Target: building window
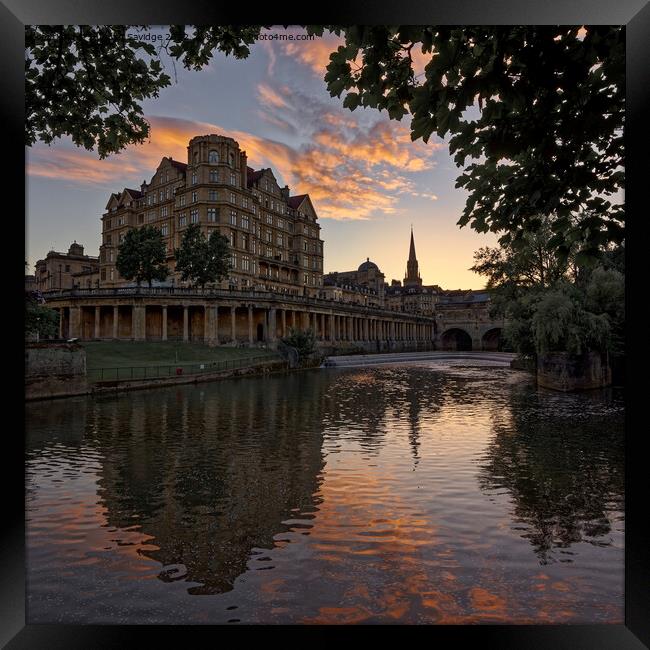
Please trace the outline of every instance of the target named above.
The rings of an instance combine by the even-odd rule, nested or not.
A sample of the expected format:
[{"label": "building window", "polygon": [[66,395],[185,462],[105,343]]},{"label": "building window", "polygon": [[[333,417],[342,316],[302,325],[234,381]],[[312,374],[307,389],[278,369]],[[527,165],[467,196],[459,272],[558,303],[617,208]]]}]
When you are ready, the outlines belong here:
[{"label": "building window", "polygon": [[143,224],[144,222],[144,214],[139,214],[138,217],[138,224]]},{"label": "building window", "polygon": [[233,225],[237,226],[237,215],[235,211],[231,209],[230,214],[230,224]]},{"label": "building window", "polygon": [[236,204],[236,196],[235,194],[231,192],[230,195],[230,202],[234,204]]},{"label": "building window", "polygon": [[242,207],[247,208],[248,208],[248,197],[244,197],[246,196],[242,197]]},{"label": "building window", "polygon": [[266,223],[272,225],[273,223],[273,218],[271,214],[267,213],[266,216]]},{"label": "building window", "polygon": [[303,282],[304,284],[308,284],[308,274],[304,274],[303,277]]},{"label": "building window", "polygon": [[208,195],[209,193],[209,200],[212,201],[216,201],[218,198],[218,194],[217,190],[209,190]]},{"label": "building window", "polygon": [[105,234],[105,244],[111,244],[112,242],[112,238],[111,234],[107,234],[106,236]]},{"label": "building window", "polygon": [[114,270],[112,267],[110,270],[110,281],[113,281],[114,279]]},{"label": "building window", "polygon": [[232,173],[231,172],[230,179],[230,184],[234,186],[236,185],[236,174]]},{"label": "building window", "polygon": [[305,242],[303,242],[303,250],[306,251],[308,250],[308,244],[305,240]]},{"label": "building window", "polygon": [[215,222],[217,221],[217,217],[216,208],[208,208],[207,212],[207,216],[208,222]]},{"label": "building window", "polygon": [[216,150],[210,150],[209,152],[208,161],[210,164],[214,164],[218,163],[218,154]]},{"label": "building window", "polygon": [[230,243],[233,248],[236,246],[236,232],[234,231],[230,231]]},{"label": "building window", "polygon": [[233,167],[234,167],[235,163],[235,158],[234,153],[230,152],[229,157],[230,166]]},{"label": "building window", "polygon": [[250,260],[248,256],[243,256],[242,259],[242,269],[246,271],[250,271]]},{"label": "building window", "polygon": [[182,227],[186,225],[187,221],[186,215],[185,214],[181,214],[179,217],[179,227]]},{"label": "building window", "polygon": [[278,232],[277,236],[276,241],[277,239],[277,245],[282,246],[284,245],[284,239],[282,234]]},{"label": "building window", "polygon": [[241,218],[241,227],[244,229],[248,230],[249,228],[249,219],[248,215],[243,214]]},{"label": "building window", "polygon": [[198,223],[199,221],[199,213],[198,209],[194,209],[190,211],[190,222],[193,223]]},{"label": "building window", "polygon": [[237,256],[234,254],[232,254],[231,257],[231,265],[233,269],[236,269],[237,267]]},{"label": "building window", "polygon": [[191,197],[192,203],[193,203],[197,202],[198,198],[198,193],[195,191],[193,191],[191,195]]},{"label": "building window", "polygon": [[309,265],[309,260],[308,256],[303,256],[303,265],[306,267],[310,266]]},{"label": "building window", "polygon": [[167,217],[168,215],[168,208],[169,207],[165,206],[161,208],[161,217]]},{"label": "building window", "polygon": [[197,183],[197,176],[196,172],[192,172],[191,177],[191,184],[194,185]]},{"label": "building window", "polygon": [[125,237],[125,233],[120,233],[119,236],[119,242],[121,243],[123,242]]},{"label": "building window", "polygon": [[105,281],[106,279],[106,270],[105,268],[101,270],[100,276],[102,281]]},{"label": "building window", "polygon": [[179,206],[182,207],[186,205],[186,197],[185,195],[181,195],[179,198]]},{"label": "building window", "polygon": [[266,241],[270,243],[272,243],[272,231],[268,230],[266,232],[265,230]]},{"label": "building window", "polygon": [[218,182],[218,171],[216,170],[210,170],[209,174],[209,178],[210,182],[214,183]]}]

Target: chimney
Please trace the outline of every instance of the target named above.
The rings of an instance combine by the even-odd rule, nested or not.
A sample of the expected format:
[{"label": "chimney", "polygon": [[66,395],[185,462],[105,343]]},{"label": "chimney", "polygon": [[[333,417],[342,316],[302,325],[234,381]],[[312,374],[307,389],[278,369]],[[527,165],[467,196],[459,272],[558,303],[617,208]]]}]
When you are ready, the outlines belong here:
[{"label": "chimney", "polygon": [[282,196],[284,200],[288,202],[289,198],[290,191],[288,185],[284,185],[286,186],[280,190]]},{"label": "chimney", "polygon": [[240,154],[240,165],[241,185],[242,189],[246,189],[248,187],[247,182],[247,155],[245,151],[241,151]]}]

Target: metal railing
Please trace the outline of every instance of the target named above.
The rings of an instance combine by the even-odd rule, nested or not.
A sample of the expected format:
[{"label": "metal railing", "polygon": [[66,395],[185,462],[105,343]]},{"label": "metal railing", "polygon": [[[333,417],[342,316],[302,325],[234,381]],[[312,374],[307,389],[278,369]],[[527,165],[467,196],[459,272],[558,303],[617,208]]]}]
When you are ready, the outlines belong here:
[{"label": "metal railing", "polygon": [[89,381],[99,382],[104,381],[124,381],[188,376],[241,368],[257,366],[265,363],[281,361],[282,357],[275,354],[269,354],[264,356],[244,357],[211,362],[195,363],[178,363],[165,365],[95,368],[87,369],[87,377]]}]

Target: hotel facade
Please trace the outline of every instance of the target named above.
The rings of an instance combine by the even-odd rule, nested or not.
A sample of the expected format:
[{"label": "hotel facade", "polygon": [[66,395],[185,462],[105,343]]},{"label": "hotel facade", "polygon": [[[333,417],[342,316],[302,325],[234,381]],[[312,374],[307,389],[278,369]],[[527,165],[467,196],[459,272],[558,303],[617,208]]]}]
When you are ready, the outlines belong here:
[{"label": "hotel facade", "polygon": [[207,237],[215,230],[226,237],[230,243],[232,272],[217,287],[225,289],[232,288],[311,296],[317,295],[323,276],[323,244],[315,210],[307,194],[290,196],[289,187],[280,188],[271,168],[255,170],[248,166],[246,154],[232,138],[219,135],[206,135],[192,138],[187,149],[187,164],[165,156],[149,182],[143,182],[139,190],[127,188],[110,196],[102,222],[102,244],[100,248],[100,287],[128,286],[133,283],[120,277],[115,264],[119,245],[129,229],[147,224],[159,228],[165,240],[169,275],[163,286],[186,286],[175,271],[174,249],[179,247],[184,233],[189,225],[197,223]]}]

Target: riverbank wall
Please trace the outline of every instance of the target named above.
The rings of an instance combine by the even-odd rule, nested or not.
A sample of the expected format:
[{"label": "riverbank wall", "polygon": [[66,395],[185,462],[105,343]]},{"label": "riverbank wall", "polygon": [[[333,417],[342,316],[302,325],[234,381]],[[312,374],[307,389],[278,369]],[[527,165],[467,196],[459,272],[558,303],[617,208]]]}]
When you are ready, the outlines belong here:
[{"label": "riverbank wall", "polygon": [[25,347],[25,400],[47,399],[87,394],[90,390],[86,374],[86,351],[81,345],[70,343],[48,343],[26,342]]}]

